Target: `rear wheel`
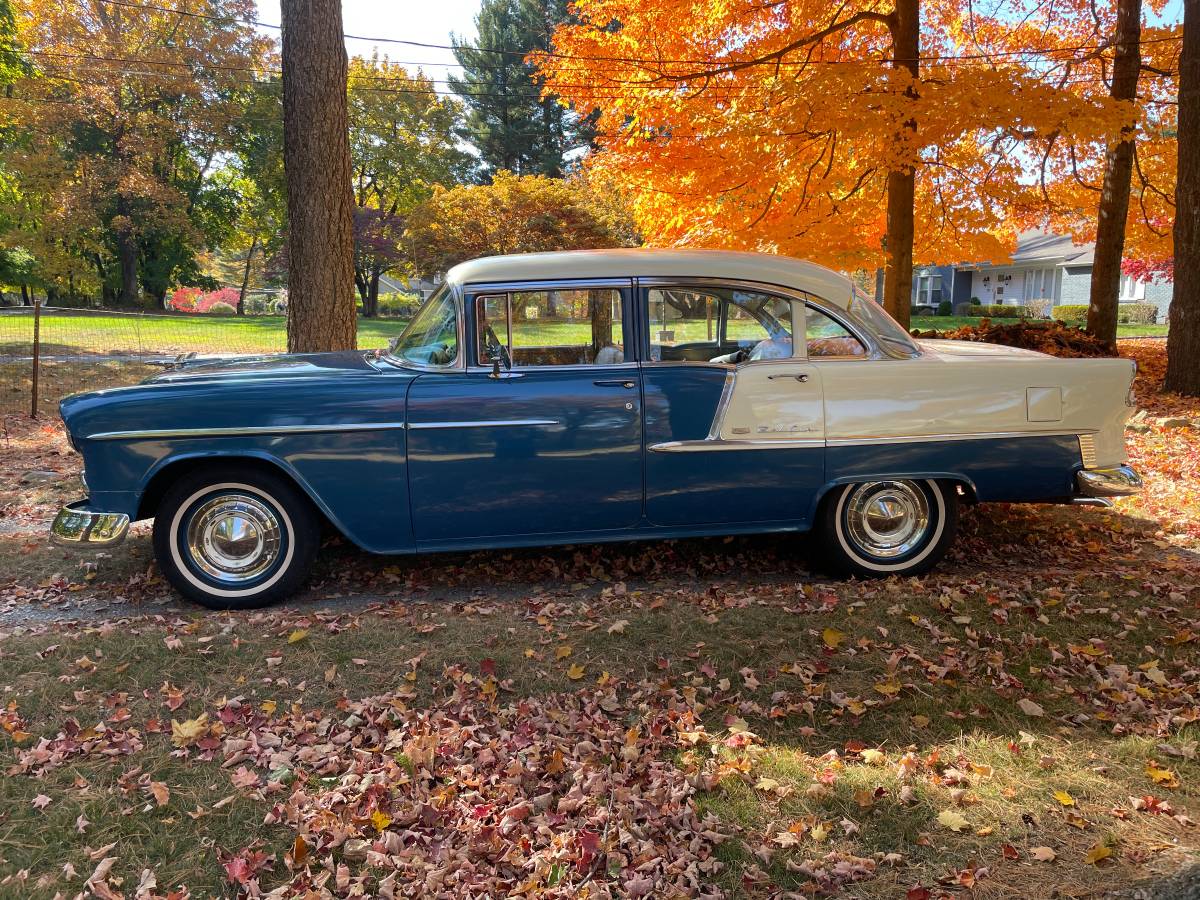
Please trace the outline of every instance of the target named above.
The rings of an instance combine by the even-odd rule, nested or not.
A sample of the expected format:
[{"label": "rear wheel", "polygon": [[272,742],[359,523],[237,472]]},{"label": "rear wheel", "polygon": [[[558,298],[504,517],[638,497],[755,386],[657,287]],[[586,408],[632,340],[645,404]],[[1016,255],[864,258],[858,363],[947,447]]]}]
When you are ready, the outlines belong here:
[{"label": "rear wheel", "polygon": [[942,559],[954,538],[958,518],[957,495],[952,485],[932,480],[888,480],[851,484],[835,488],[824,499],[819,516],[818,544],[823,564],[839,573],[868,577],[921,574],[928,571]]},{"label": "rear wheel", "polygon": [[211,609],[244,609],[262,607],[291,595],[302,585],[319,545],[319,520],[310,502],[293,484],[277,474],[216,465],[185,476],[168,490],[155,514],[154,547],[158,563],[168,581],[183,595]]}]

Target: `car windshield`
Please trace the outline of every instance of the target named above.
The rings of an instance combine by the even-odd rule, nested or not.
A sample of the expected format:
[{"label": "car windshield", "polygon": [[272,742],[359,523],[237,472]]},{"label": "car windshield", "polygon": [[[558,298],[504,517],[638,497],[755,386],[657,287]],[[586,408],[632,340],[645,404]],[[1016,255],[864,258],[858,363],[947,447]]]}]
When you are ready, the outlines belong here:
[{"label": "car windshield", "polygon": [[444,367],[453,365],[458,360],[458,312],[454,296],[447,286],[443,285],[425,303],[401,335],[392,342],[388,355],[395,361],[404,365]]},{"label": "car windshield", "polygon": [[920,350],[909,334],[887,313],[881,305],[876,303],[863,292],[855,289],[849,307],[849,312],[869,327],[874,335],[881,341],[905,354],[912,355],[919,354]]}]

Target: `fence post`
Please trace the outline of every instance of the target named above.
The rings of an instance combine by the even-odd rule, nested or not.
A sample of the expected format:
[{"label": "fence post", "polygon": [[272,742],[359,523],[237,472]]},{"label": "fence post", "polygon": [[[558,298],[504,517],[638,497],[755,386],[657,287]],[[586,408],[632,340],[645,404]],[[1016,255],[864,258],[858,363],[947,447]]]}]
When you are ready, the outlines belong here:
[{"label": "fence post", "polygon": [[33,325],[32,370],[31,405],[31,418],[37,419],[38,411],[39,376],[40,364],[40,318],[41,300],[34,298]]}]

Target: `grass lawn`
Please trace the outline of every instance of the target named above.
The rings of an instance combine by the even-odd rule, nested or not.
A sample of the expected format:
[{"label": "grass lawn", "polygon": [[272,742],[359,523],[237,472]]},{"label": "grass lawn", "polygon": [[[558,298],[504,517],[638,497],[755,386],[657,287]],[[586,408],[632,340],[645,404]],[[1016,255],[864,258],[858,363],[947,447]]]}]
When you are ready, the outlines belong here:
[{"label": "grass lawn", "polygon": [[[1176,872],[1200,865],[1200,657],[1200,431],[1151,424],[1130,436],[1131,460],[1147,479],[1146,492],[1111,509],[983,506],[966,510],[954,554],[926,579],[839,583],[813,573],[795,537],[773,536],[394,558],[371,557],[329,540],[306,596],[278,610],[209,614],[174,599],[153,567],[144,525],[114,551],[79,555],[49,546],[46,520],[72,492],[77,462],[56,426],[13,426],[0,449],[0,879],[0,897],[163,896],[186,885],[192,896],[456,896],[635,897],[714,896],[993,897],[1165,896]],[[1122,346],[1139,361],[1138,401],[1155,415],[1200,415],[1200,406],[1156,393],[1165,358],[1159,341]],[[58,474],[31,486],[18,481],[30,468]]]},{"label": "grass lawn", "polygon": [[[142,353],[171,355],[184,352],[259,353],[285,352],[286,348],[286,322],[282,316],[221,317],[179,314],[146,316],[80,312],[50,312],[42,315],[40,337],[48,353]],[[27,355],[32,336],[32,315],[23,313],[0,313],[0,353],[17,353],[24,344],[23,355]],[[397,336],[408,322],[400,319],[360,319],[358,323],[358,345],[365,349],[386,347],[389,338]]]}]

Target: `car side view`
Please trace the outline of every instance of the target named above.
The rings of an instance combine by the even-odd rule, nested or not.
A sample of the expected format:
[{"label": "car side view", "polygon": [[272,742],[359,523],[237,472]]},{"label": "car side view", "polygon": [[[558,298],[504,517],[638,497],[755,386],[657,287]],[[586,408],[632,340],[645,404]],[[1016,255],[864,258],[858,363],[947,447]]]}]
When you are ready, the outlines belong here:
[{"label": "car side view", "polygon": [[1125,458],[1124,425],[1131,413],[1132,362],[1116,359],[1064,359],[987,344],[915,340],[843,276],[813,264],[771,255],[714,251],[612,250],[520,255],[476,260],[456,266],[389,350],[188,361],[138,385],[72,396],[60,405],[71,443],[83,456],[88,497],[61,510],[51,529],[56,542],[90,548],[119,543],[132,521],[153,518],[155,555],[166,578],[183,594],[211,608],[254,608],[285,598],[301,586],[327,526],[370,553],[396,554],[710,535],[812,531],[823,565],[852,576],[917,575],[936,565],[954,539],[960,503],[990,502],[1104,504],[1141,486]]}]

